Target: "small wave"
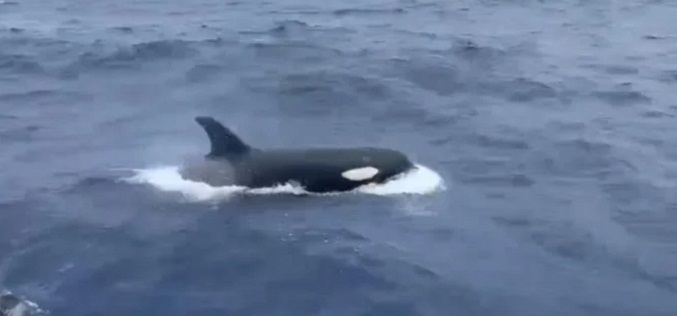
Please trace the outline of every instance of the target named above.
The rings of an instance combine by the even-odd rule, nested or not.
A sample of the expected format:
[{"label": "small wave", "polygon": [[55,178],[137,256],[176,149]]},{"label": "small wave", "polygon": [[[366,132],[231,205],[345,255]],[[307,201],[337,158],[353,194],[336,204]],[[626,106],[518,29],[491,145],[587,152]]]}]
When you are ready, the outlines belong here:
[{"label": "small wave", "polygon": [[669,83],[677,83],[677,70],[666,70],[668,71],[663,71],[659,76],[659,80]]},{"label": "small wave", "polygon": [[286,61],[299,61],[303,62],[314,61],[324,61],[329,59],[342,57],[344,53],[340,50],[327,47],[323,47],[300,41],[281,43],[274,43],[262,41],[257,41],[247,45],[248,47],[256,57],[265,58],[269,58],[276,61],[282,59]]},{"label": "small wave", "polygon": [[594,96],[611,105],[616,106],[620,106],[640,104],[644,104],[652,102],[651,98],[640,92],[636,91],[600,91],[593,93],[593,97]]},{"label": "small wave", "polygon": [[338,9],[333,11],[333,14],[337,16],[357,15],[360,14],[366,15],[381,14],[399,14],[407,12],[402,8],[384,8],[380,9],[374,8],[349,8],[345,9]]},{"label": "small wave", "polygon": [[26,30],[24,28],[18,27],[1,27],[0,30],[2,32],[8,32],[12,34],[17,34],[22,33]]},{"label": "small wave", "polygon": [[504,58],[509,55],[507,51],[499,48],[488,46],[483,46],[471,40],[465,39],[459,39],[455,41],[454,45],[450,50],[454,55],[466,61],[487,63],[491,63]]},{"label": "small wave", "polygon": [[0,71],[14,73],[35,74],[44,72],[44,68],[37,62],[33,60],[30,56],[20,55],[4,55],[0,54]]},{"label": "small wave", "polygon": [[[288,184],[263,188],[252,188],[234,185],[217,187],[201,182],[186,180],[180,175],[178,166],[162,166],[144,169],[136,169],[133,176],[123,179],[129,183],[142,184],[148,184],[163,191],[180,193],[190,201],[204,201],[226,199],[239,194],[269,195],[276,194],[311,195],[335,195],[340,193],[312,193],[305,190],[300,185]],[[420,195],[430,194],[440,190],[446,189],[444,182],[440,175],[434,171],[422,165],[416,165],[415,169],[383,184],[363,186],[349,192],[383,196],[411,194]]]},{"label": "small wave", "polygon": [[17,104],[22,104],[29,103],[32,105],[47,105],[51,106],[55,104],[67,104],[79,101],[86,101],[91,99],[89,95],[77,92],[61,90],[45,90],[39,89],[37,90],[32,90],[12,93],[0,94],[0,101]]},{"label": "small wave", "polygon": [[274,34],[286,34],[290,32],[299,32],[304,31],[309,29],[309,25],[305,22],[294,20],[289,20],[283,21],[276,23],[276,26],[269,31],[269,33]]},{"label": "small wave", "polygon": [[342,98],[343,99],[349,99],[340,103],[347,104],[356,104],[352,96],[357,95],[379,99],[389,94],[389,88],[376,78],[371,78],[364,76],[346,74],[338,72],[317,71],[311,72],[290,74],[282,78],[279,85],[279,94],[286,96],[302,96],[307,98],[314,94],[319,99],[329,100]]},{"label": "small wave", "polygon": [[608,74],[615,75],[635,75],[639,73],[639,69],[637,67],[624,65],[610,64],[593,64],[589,65],[585,65],[584,67],[603,72]]},{"label": "small wave", "polygon": [[111,29],[117,32],[123,33],[126,34],[130,34],[134,33],[134,28],[130,26],[120,26],[116,27],[112,27]]},{"label": "small wave", "polygon": [[77,60],[70,67],[75,69],[102,68],[106,69],[135,67],[144,62],[148,62],[164,60],[179,59],[194,56],[199,51],[194,47],[200,43],[180,40],[159,40],[157,41],[143,42],[127,46],[119,47],[111,51],[106,49],[102,51],[100,47],[94,47],[93,50],[82,53]]},{"label": "small wave", "polygon": [[216,64],[199,64],[194,66],[185,73],[185,78],[190,82],[202,82],[210,80],[215,78],[219,75],[224,72],[224,67],[220,65]]},{"label": "small wave", "polygon": [[467,90],[497,97],[513,102],[529,103],[541,99],[557,99],[560,101],[566,101],[566,97],[560,97],[558,91],[545,83],[525,78],[515,78],[517,79],[501,80],[497,81],[489,80],[480,80],[476,82],[467,83]]}]

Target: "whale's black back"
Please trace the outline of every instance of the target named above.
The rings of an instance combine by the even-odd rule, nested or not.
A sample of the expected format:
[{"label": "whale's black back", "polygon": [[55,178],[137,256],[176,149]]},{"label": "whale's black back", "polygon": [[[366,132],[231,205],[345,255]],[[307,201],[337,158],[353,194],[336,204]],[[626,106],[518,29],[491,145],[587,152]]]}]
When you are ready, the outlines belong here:
[{"label": "whale's black back", "polygon": [[[292,149],[259,151],[251,153],[248,158],[240,162],[237,169],[239,180],[247,186],[256,187],[264,187],[292,181],[297,182],[310,191],[345,191],[372,182],[382,182],[413,166],[402,153],[386,149],[370,148],[319,148],[317,149]],[[343,177],[342,172],[363,167],[373,167],[379,170],[375,177],[361,181],[355,181]]]}]

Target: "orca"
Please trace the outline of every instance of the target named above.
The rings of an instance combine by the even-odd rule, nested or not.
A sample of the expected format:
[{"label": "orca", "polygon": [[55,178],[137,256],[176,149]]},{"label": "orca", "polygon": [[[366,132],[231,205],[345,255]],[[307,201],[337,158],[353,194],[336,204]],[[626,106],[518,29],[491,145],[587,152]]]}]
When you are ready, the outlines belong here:
[{"label": "orca", "polygon": [[228,128],[212,117],[206,116],[198,116],[194,119],[204,130],[208,136],[211,149],[203,158],[199,165],[185,167],[180,171],[182,178],[203,182],[214,186],[237,185],[249,188],[262,188],[288,184],[295,184],[312,193],[320,193],[349,191],[364,185],[383,183],[416,168],[415,164],[404,154],[396,150],[371,147],[343,148],[301,148],[263,149],[250,146]]}]

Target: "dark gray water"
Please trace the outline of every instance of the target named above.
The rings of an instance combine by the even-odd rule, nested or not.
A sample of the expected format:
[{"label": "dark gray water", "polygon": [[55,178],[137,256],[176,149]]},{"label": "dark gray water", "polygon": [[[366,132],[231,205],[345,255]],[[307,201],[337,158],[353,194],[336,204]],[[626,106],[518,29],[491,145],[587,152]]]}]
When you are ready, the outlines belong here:
[{"label": "dark gray water", "polygon": [[[0,288],[32,300],[53,315],[343,315],[640,315],[677,315],[677,98],[677,3],[669,1],[391,1],[305,2],[294,0],[271,2],[221,1],[19,1],[0,0]],[[420,194],[354,194],[302,197],[284,194],[258,194],[195,202],[180,193],[200,194],[200,186],[186,186],[165,173],[147,178],[145,183],[127,181],[130,169],[156,170],[207,152],[207,139],[192,117],[213,114],[254,146],[282,147],[375,145],[400,149],[444,178],[446,189]],[[428,180],[419,178],[408,190],[419,192]]]}]

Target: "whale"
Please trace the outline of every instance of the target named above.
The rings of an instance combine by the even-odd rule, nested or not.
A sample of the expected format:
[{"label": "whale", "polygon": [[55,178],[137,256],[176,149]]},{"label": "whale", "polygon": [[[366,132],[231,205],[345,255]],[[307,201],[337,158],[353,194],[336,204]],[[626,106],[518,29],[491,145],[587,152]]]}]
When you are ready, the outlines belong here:
[{"label": "whale", "polygon": [[215,186],[235,185],[250,188],[266,188],[289,184],[300,186],[306,191],[313,193],[342,192],[353,190],[359,187],[372,184],[381,184],[418,168],[403,152],[392,149],[373,147],[368,147],[263,148],[254,147],[244,141],[230,129],[211,116],[198,116],[193,119],[200,125],[208,137],[210,149],[197,164],[185,166],[179,171],[183,179],[202,182]]}]

